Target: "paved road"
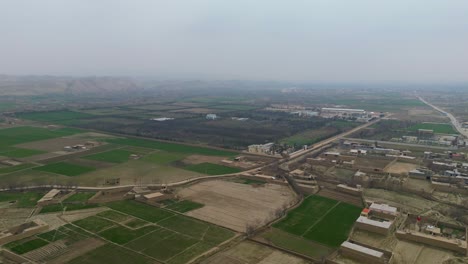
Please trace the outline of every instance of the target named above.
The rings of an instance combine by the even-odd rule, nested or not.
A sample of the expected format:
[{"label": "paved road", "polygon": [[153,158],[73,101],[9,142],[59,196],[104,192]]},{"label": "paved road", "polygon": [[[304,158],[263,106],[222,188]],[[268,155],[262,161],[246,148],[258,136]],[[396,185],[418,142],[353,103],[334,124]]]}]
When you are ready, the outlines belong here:
[{"label": "paved road", "polygon": [[468,138],[468,132],[464,129],[463,129],[461,125],[458,121],[451,113],[447,112],[440,108],[428,102],[422,98],[423,97],[418,96],[419,100],[421,101],[427,105],[433,108],[437,111],[443,114],[448,117],[451,121],[452,124],[457,131],[466,138]]}]

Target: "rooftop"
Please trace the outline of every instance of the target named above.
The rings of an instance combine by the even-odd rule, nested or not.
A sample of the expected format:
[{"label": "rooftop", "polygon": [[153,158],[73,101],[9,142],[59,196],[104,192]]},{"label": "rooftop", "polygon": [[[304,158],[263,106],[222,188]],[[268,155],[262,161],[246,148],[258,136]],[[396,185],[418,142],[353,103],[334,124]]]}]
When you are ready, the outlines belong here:
[{"label": "rooftop", "polygon": [[341,247],[349,248],[350,249],[361,252],[365,254],[373,256],[378,258],[382,258],[384,255],[384,253],[373,249],[369,248],[356,244],[352,243],[348,241],[346,241],[341,244]]},{"label": "rooftop", "polygon": [[384,204],[372,203],[369,208],[372,210],[388,212],[388,213],[395,214],[397,213],[397,208],[395,207],[390,206],[386,204]]},{"label": "rooftop", "polygon": [[373,220],[363,216],[361,216],[355,221],[357,222],[374,226],[383,228],[388,229],[391,227],[392,222],[388,221],[379,221]]}]

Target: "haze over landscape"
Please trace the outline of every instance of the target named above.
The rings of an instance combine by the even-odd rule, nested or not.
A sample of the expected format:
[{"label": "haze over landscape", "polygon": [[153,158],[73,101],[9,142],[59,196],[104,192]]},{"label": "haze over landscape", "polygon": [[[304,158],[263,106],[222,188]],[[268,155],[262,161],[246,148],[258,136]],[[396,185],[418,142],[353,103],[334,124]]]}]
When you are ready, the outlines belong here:
[{"label": "haze over landscape", "polygon": [[355,81],[466,82],[468,65],[468,33],[467,2],[462,0],[443,1],[431,0],[406,1],[402,0],[382,1],[363,0],[349,1],[326,0],[314,1],[217,1],[213,0],[191,1],[90,1],[61,1],[57,0],[31,1],[18,0],[0,2],[0,33],[2,37],[0,44],[0,72],[4,74],[28,75],[143,76],[171,78],[240,79],[348,82]]},{"label": "haze over landscape", "polygon": [[224,1],[204,0],[176,1],[144,0],[49,0],[37,1],[15,0],[0,2],[0,264],[374,264],[468,264],[468,4],[466,0],[396,0]]}]

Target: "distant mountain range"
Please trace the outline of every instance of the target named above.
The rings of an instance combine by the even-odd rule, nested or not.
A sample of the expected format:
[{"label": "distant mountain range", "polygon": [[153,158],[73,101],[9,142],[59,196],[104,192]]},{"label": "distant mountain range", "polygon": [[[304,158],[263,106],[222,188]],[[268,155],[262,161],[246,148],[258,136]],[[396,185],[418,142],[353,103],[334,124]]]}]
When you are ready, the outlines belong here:
[{"label": "distant mountain range", "polygon": [[52,76],[22,76],[0,75],[0,92],[2,96],[15,95],[35,95],[51,93],[80,94],[88,93],[99,94],[103,94],[109,92],[117,92],[130,93],[142,90],[135,80],[130,78],[118,77],[74,77]]}]

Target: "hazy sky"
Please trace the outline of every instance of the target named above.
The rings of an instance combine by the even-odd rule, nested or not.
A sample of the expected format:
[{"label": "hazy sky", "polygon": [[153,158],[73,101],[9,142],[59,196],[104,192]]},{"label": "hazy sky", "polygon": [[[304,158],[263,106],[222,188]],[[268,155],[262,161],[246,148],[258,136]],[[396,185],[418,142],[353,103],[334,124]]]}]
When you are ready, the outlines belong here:
[{"label": "hazy sky", "polygon": [[146,0],[75,0],[0,0],[0,73],[11,74],[92,75],[129,75],[171,77],[194,77],[224,79],[294,80],[303,81],[442,81],[457,82],[468,81],[468,0],[307,0],[303,1],[247,0]]}]

